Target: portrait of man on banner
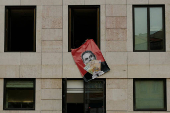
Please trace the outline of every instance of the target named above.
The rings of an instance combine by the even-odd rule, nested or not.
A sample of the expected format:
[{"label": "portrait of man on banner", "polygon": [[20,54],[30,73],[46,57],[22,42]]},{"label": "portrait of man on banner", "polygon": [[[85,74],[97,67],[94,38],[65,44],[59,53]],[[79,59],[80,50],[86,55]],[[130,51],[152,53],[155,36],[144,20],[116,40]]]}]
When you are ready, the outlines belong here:
[{"label": "portrait of man on banner", "polygon": [[71,52],[75,62],[81,73],[85,81],[87,82],[100,76],[109,71],[110,69],[107,64],[101,52],[98,47],[92,39],[88,40],[82,45],[78,48],[77,49],[73,49]]}]

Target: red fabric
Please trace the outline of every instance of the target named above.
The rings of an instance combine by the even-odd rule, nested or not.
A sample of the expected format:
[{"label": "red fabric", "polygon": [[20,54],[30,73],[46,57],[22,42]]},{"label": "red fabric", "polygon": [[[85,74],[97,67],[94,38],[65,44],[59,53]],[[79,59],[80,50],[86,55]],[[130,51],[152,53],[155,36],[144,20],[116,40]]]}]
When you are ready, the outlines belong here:
[{"label": "red fabric", "polygon": [[101,62],[104,62],[105,60],[100,50],[93,40],[94,39],[90,39],[88,40],[82,45],[78,48],[77,49],[73,49],[71,52],[74,60],[77,65],[77,66],[79,69],[83,77],[86,73],[88,72],[84,69],[85,65],[83,62],[82,58],[81,57],[82,53],[89,50],[90,51],[94,53],[97,59],[97,60],[101,60]]}]

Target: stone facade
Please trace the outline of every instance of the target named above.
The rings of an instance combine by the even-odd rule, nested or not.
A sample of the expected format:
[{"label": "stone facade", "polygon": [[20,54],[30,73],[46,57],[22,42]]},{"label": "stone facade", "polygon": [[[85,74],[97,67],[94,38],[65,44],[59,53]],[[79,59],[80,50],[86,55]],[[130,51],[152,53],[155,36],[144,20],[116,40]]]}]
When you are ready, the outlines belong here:
[{"label": "stone facade", "polygon": [[[170,0],[0,0],[0,113],[62,113],[62,78],[82,78],[82,77],[72,57],[70,52],[68,52],[68,5],[100,5],[100,40],[101,50],[111,70],[98,78],[106,78],[106,113],[158,113],[156,112],[137,112],[133,111],[133,78],[167,78],[167,112],[170,111],[170,86],[170,63]],[[133,52],[133,40],[132,17],[132,4],[165,4],[165,17],[166,52]],[[17,6],[32,5],[36,5],[36,52],[4,52],[4,39],[5,7],[10,5]],[[35,110],[28,111],[20,110],[9,111],[7,110],[3,110],[3,88],[4,78],[36,78],[36,93]]]}]

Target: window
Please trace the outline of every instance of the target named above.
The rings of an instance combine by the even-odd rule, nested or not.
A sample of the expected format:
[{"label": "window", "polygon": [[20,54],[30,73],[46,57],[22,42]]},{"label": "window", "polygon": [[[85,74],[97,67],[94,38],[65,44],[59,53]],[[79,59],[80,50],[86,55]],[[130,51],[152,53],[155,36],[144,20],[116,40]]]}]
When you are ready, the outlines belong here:
[{"label": "window", "polygon": [[3,106],[4,110],[35,110],[35,79],[4,79],[4,104]]},{"label": "window", "polygon": [[100,6],[85,6],[81,5],[83,6],[69,6],[69,25],[69,43],[68,41],[69,46],[68,48],[70,52],[71,50],[72,49],[77,48],[82,45],[85,41],[87,39],[93,39],[98,46],[99,48],[100,46],[100,10]]},{"label": "window", "polygon": [[84,80],[77,80],[69,79],[71,80],[63,79],[63,87],[62,85],[63,91],[63,97],[62,99],[63,103],[62,104],[63,108],[63,113],[106,113],[106,105],[105,90],[106,88],[105,84],[105,80],[103,79],[97,79],[87,82],[82,81]]},{"label": "window", "polygon": [[134,110],[137,111],[165,111],[167,110],[166,103],[166,79],[162,79],[158,78],[160,79],[134,79]]},{"label": "window", "polygon": [[36,34],[35,33],[36,29],[35,28],[36,24],[35,23],[36,19],[35,15],[36,15],[35,7],[31,6],[6,6],[5,9],[5,52],[35,52],[36,50],[35,38]]},{"label": "window", "polygon": [[155,5],[149,6],[144,6],[137,5],[133,6],[133,45],[134,45],[132,50],[140,52],[138,51],[158,52],[165,51],[165,9],[164,5],[158,5],[160,6]]}]

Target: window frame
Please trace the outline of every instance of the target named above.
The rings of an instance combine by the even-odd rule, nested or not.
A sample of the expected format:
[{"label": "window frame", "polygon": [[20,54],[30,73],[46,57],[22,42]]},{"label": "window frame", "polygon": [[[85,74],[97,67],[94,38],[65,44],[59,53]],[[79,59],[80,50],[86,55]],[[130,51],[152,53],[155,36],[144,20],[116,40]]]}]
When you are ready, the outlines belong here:
[{"label": "window frame", "polygon": [[[133,110],[136,111],[167,111],[167,101],[166,86],[166,79],[164,78],[134,78],[133,81]],[[135,82],[137,81],[163,81],[163,86],[164,86],[163,90],[164,96],[164,108],[162,109],[136,109],[136,104],[135,97],[136,99],[135,88]]]},{"label": "window frame", "polygon": [[74,9],[78,8],[83,9],[87,8],[85,9],[92,8],[96,8],[97,10],[97,45],[100,49],[100,5],[68,5],[68,52],[71,52],[71,47],[72,43],[71,39],[72,41],[71,34],[71,16],[72,18],[71,13],[72,15],[71,11],[72,7]]},{"label": "window frame", "polygon": [[[83,88],[84,86],[83,93],[84,107],[84,111],[83,109],[84,113],[85,113],[85,99],[86,101],[85,96],[85,91],[86,87],[85,89],[85,83],[89,83],[87,82],[85,82],[84,79],[78,78],[67,78],[69,79],[65,78],[62,78],[62,113],[67,113],[67,80],[83,80]],[[103,93],[104,95],[103,94],[104,102],[104,113],[106,113],[106,79],[104,78],[95,78],[97,79],[93,79],[93,81],[103,81],[104,85],[103,83],[104,87],[104,91]],[[66,109],[63,109],[64,108]]]},{"label": "window frame", "polygon": [[[36,9],[37,10],[36,6],[31,6],[33,5],[29,6],[5,6],[5,18],[4,33],[4,52],[31,52],[36,52],[36,11],[37,13]],[[33,50],[31,51],[10,51],[12,50],[9,51],[8,48],[8,37],[9,39],[8,34],[9,36],[8,28],[9,30],[8,24],[9,26],[8,22],[9,16],[9,11],[7,10],[12,9],[23,9],[21,8],[28,9],[30,8],[34,10],[34,23],[33,38]]]},{"label": "window frame", "polygon": [[[3,95],[3,110],[35,110],[35,99],[36,95],[35,90],[36,92],[36,80],[33,78],[25,78],[27,79],[21,78],[4,78],[4,87],[2,88],[4,88],[3,92],[4,90]],[[6,103],[6,85],[7,81],[33,81],[33,85],[34,83],[33,88],[34,86],[33,91],[34,93],[33,102],[34,100],[33,104],[33,108],[7,108],[5,107]]]},{"label": "window frame", "polygon": [[[166,36],[165,29],[166,31],[165,26],[165,6],[164,4],[161,4],[157,5],[132,5],[132,19],[133,23],[132,21],[133,26],[132,24],[133,30],[133,52],[166,52]],[[163,41],[163,50],[150,50],[150,42],[149,38],[150,32],[150,9],[148,9],[153,7],[158,7],[162,8],[162,20],[163,36],[164,36]],[[143,8],[141,7],[146,7],[147,9],[147,50],[135,50],[135,16],[134,18],[135,14],[135,8]]]}]

